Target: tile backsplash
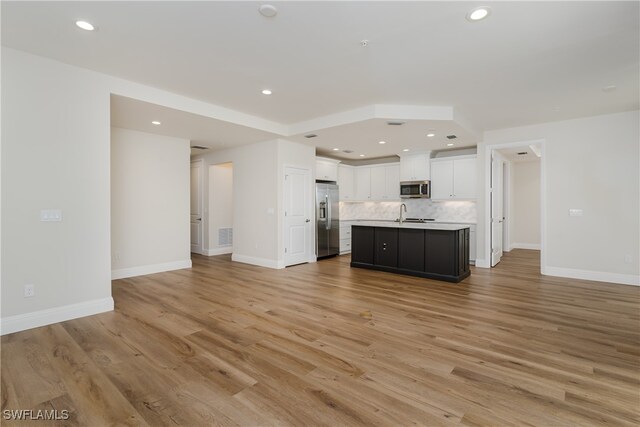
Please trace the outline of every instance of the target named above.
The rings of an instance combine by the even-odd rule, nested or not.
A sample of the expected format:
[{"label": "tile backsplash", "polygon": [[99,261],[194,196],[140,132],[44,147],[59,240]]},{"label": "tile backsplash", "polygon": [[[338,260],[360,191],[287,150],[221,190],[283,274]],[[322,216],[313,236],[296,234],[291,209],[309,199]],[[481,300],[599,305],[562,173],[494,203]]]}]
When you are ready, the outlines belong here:
[{"label": "tile backsplash", "polygon": [[390,202],[340,202],[340,220],[370,219],[393,220],[398,218],[401,203],[405,203],[407,207],[407,212],[405,217],[422,218],[433,218],[440,221],[476,223],[476,202],[472,201],[433,201],[426,199],[407,199],[406,201]]}]

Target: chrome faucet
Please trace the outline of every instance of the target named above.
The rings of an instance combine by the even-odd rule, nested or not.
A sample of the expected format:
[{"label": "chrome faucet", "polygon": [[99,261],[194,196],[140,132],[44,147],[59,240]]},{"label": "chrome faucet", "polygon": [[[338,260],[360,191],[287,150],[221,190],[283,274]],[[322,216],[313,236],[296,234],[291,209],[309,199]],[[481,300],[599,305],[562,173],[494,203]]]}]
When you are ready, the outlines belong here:
[{"label": "chrome faucet", "polygon": [[402,203],[400,206],[400,208],[399,223],[402,224],[403,222],[403,207],[406,214],[407,210],[406,204]]}]

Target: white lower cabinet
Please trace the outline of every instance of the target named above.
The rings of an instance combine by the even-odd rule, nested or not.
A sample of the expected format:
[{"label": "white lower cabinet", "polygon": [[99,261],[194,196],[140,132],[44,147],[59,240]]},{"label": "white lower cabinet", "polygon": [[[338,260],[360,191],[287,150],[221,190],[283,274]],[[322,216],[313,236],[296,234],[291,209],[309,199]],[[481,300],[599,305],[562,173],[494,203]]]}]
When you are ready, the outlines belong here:
[{"label": "white lower cabinet", "polygon": [[351,223],[347,222],[341,222],[340,227],[340,254],[345,254],[351,252]]}]

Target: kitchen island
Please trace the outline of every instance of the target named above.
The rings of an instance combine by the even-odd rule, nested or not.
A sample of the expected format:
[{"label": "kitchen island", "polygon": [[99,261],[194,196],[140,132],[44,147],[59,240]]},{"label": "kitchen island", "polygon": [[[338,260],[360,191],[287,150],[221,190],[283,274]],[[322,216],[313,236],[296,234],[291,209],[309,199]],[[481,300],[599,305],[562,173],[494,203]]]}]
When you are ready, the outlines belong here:
[{"label": "kitchen island", "polygon": [[457,283],[470,275],[469,258],[469,227],[462,225],[417,223],[377,222],[372,221],[364,225],[352,225],[352,252],[351,267],[364,268],[404,274]]}]

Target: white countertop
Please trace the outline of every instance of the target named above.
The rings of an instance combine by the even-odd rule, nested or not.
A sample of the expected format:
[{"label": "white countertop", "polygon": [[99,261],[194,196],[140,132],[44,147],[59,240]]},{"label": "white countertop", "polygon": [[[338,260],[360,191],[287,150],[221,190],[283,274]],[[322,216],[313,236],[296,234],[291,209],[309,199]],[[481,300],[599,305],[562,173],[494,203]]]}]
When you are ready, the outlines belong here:
[{"label": "white countertop", "polygon": [[425,223],[417,223],[403,222],[401,225],[399,222],[391,221],[384,221],[362,220],[360,221],[350,221],[351,225],[377,227],[400,228],[419,229],[438,230],[455,231],[469,228],[469,225],[462,225],[459,223],[450,224],[429,222]]},{"label": "white countertop", "polygon": [[[477,222],[460,221],[433,220],[435,221],[428,221],[429,224],[463,224],[471,226],[472,224],[473,226],[477,225]],[[346,220],[340,219],[340,222],[346,223],[371,222],[396,222],[392,220],[374,219],[348,219]]]}]

